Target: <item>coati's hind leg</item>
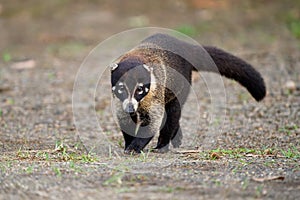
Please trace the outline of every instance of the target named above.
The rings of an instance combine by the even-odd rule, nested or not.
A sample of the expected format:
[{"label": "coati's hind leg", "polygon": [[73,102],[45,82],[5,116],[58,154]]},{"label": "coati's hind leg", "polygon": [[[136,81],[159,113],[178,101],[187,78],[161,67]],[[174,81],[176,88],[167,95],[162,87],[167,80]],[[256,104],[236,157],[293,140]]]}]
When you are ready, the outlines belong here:
[{"label": "coati's hind leg", "polygon": [[157,145],[155,148],[157,152],[167,152],[168,150],[169,145],[170,141],[174,147],[179,147],[181,143],[182,135],[182,134],[179,123],[180,118],[181,114],[181,109],[180,104],[177,98],[166,104],[165,108],[166,114],[166,118],[165,123],[160,131],[160,135],[159,136]]},{"label": "coati's hind leg", "polygon": [[123,133],[124,138],[125,142],[125,148],[124,152],[128,154],[133,153],[140,153],[143,149],[150,141],[153,137],[146,138],[142,138],[134,137],[130,135],[129,135],[122,131]]},{"label": "coati's hind leg", "polygon": [[174,133],[171,139],[171,142],[174,148],[176,148],[180,147],[183,136],[182,137],[182,132],[180,126],[179,127],[177,132],[174,132]]}]

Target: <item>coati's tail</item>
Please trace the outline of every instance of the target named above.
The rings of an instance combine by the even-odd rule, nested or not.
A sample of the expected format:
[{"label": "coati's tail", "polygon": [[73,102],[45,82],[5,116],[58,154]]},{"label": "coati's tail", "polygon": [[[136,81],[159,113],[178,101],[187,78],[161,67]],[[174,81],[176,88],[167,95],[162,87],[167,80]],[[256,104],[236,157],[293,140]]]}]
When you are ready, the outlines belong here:
[{"label": "coati's tail", "polygon": [[261,100],[265,97],[266,93],[266,89],[264,81],[259,72],[258,72],[249,64],[243,60],[235,56],[220,49],[214,47],[206,46],[202,46],[209,54],[215,63],[221,75],[231,79],[235,80],[245,87],[257,101]]},{"label": "coati's tail", "polygon": [[[266,90],[264,81],[259,72],[256,71],[252,66],[241,59],[235,56],[220,49],[214,47],[206,46],[201,47],[201,46],[192,44],[178,39],[174,37],[164,34],[159,33],[151,36],[142,41],[142,45],[145,44],[153,44],[163,49],[178,55],[185,59],[189,62],[194,66],[194,70],[207,71],[218,73],[228,78],[235,80],[248,89],[252,96],[258,101],[262,100],[266,94]],[[208,58],[207,52],[213,60],[216,65],[218,69],[215,69],[211,64],[211,59]]]}]

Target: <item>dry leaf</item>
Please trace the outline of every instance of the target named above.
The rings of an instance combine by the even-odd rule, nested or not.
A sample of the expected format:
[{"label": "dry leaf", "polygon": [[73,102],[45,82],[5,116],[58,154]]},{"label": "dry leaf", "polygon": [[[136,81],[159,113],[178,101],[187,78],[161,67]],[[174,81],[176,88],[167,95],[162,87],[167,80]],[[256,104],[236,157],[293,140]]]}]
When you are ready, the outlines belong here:
[{"label": "dry leaf", "polygon": [[220,159],[221,157],[218,153],[214,152],[213,153],[212,152],[210,156],[211,158],[212,159]]}]

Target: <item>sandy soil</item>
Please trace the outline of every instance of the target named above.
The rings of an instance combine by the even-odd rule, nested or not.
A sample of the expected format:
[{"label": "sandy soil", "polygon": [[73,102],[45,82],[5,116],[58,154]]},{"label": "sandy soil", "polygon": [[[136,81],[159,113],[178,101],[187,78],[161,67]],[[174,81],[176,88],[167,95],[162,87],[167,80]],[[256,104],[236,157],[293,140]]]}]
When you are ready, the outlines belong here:
[{"label": "sandy soil", "polygon": [[[90,3],[83,1],[51,1],[38,4],[34,1],[20,2],[14,0],[0,3],[0,51],[1,55],[0,70],[0,199],[187,199],[300,199],[300,68],[299,42],[289,25],[290,19],[299,20],[298,2],[289,4],[278,1],[261,1],[254,3],[247,1],[237,4],[229,1],[219,4],[212,0],[200,1],[156,1],[135,3],[124,1],[94,1]],[[107,51],[99,50],[99,57],[90,57],[90,79],[86,80],[77,94],[83,103],[79,105],[77,114],[81,121],[79,133],[76,129],[72,107],[73,88],[77,73],[84,59],[97,44],[114,34],[128,29],[145,26],[154,26],[171,28],[185,32],[201,43],[213,45],[226,49],[252,63],[265,79],[268,91],[266,98],[257,104],[246,90],[230,80],[223,79],[226,93],[226,104],[219,108],[227,113],[225,117],[215,117],[210,123],[209,119],[211,104],[210,95],[202,79],[196,74],[193,83],[193,90],[184,108],[181,121],[184,137],[182,146],[165,154],[158,154],[146,151],[142,155],[130,156],[123,154],[123,140],[111,112],[111,104],[109,72],[105,70],[97,86],[94,76],[101,66],[98,61],[112,57],[122,50],[116,48],[125,44],[113,44]],[[211,85],[217,95],[221,95],[223,90],[217,86]],[[95,127],[96,119],[100,123],[102,131]]]}]

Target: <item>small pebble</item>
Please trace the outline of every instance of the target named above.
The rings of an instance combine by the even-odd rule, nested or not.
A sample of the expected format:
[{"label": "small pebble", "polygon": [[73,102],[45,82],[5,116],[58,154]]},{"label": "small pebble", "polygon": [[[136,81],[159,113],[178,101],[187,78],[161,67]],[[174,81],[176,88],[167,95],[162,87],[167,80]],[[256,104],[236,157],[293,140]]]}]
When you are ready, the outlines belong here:
[{"label": "small pebble", "polygon": [[296,86],[295,82],[290,80],[285,83],[285,88],[289,90],[290,91],[295,91],[297,87]]}]

